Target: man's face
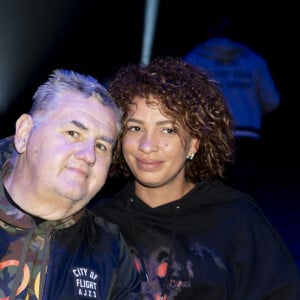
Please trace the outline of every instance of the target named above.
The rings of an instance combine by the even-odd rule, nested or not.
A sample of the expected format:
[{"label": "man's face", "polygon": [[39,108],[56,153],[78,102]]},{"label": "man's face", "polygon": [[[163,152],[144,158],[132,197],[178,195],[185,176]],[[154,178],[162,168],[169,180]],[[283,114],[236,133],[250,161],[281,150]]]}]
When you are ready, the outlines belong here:
[{"label": "man's face", "polygon": [[[94,97],[86,99],[75,93],[66,92],[56,96],[64,101],[55,100],[56,105],[54,109],[47,112],[40,123],[28,130],[25,149],[22,155],[22,160],[26,170],[23,184],[28,185],[34,196],[41,198],[40,203],[44,201],[49,209],[65,206],[69,216],[83,208],[105,183],[111,161],[112,149],[117,135],[116,122],[116,117],[113,111],[105,107]],[[23,129],[20,124],[19,130]]]}]

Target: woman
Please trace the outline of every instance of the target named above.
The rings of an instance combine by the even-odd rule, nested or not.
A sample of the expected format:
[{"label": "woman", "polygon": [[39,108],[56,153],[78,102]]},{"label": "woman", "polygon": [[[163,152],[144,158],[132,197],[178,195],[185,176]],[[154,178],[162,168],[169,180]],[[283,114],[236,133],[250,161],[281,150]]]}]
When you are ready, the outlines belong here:
[{"label": "woman", "polygon": [[113,201],[101,201],[95,209],[98,214],[104,216],[119,225],[133,253],[137,267],[142,277],[143,299],[214,299],[235,299],[240,300],[267,299],[299,299],[300,280],[296,266],[283,242],[262,212],[248,195],[224,185],[219,179],[222,178],[226,164],[231,161],[233,150],[232,120],[219,87],[204,71],[185,62],[180,59],[167,57],[155,59],[147,66],[131,65],[121,68],[109,85],[109,89],[116,102],[124,111],[123,122],[123,130],[116,149],[111,170],[113,175],[119,172],[132,178],[116,196]]}]

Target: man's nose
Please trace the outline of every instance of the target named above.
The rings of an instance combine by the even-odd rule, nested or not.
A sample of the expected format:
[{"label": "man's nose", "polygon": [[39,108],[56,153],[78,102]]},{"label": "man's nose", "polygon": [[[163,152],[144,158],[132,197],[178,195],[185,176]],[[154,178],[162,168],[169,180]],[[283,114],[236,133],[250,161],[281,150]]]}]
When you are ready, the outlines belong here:
[{"label": "man's nose", "polygon": [[88,141],[86,141],[80,145],[80,147],[76,152],[75,156],[78,160],[79,159],[86,161],[88,164],[92,164],[94,163],[96,159],[95,146],[94,142]]}]

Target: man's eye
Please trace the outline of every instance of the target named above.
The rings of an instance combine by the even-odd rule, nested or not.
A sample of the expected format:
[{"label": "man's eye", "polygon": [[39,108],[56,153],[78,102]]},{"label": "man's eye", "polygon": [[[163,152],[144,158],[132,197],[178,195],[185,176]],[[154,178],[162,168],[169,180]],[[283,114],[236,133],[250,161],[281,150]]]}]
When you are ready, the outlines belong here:
[{"label": "man's eye", "polygon": [[96,143],[96,148],[97,148],[101,151],[107,151],[108,147],[107,149],[107,146],[103,145],[105,144],[99,143],[97,145]]},{"label": "man's eye", "polygon": [[78,137],[79,135],[79,133],[75,131],[71,130],[70,130],[66,132],[68,133],[68,135],[72,137]]}]

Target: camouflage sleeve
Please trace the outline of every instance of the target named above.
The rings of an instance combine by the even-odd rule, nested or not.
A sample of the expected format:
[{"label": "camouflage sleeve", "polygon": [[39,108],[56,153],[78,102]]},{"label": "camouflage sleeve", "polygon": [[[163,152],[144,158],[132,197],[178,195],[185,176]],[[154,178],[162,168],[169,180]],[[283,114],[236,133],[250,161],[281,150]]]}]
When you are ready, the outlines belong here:
[{"label": "camouflage sleeve", "polygon": [[13,152],[14,148],[14,136],[10,136],[2,139],[0,139],[0,170],[2,170],[2,167],[5,162],[6,161],[10,158]]}]

